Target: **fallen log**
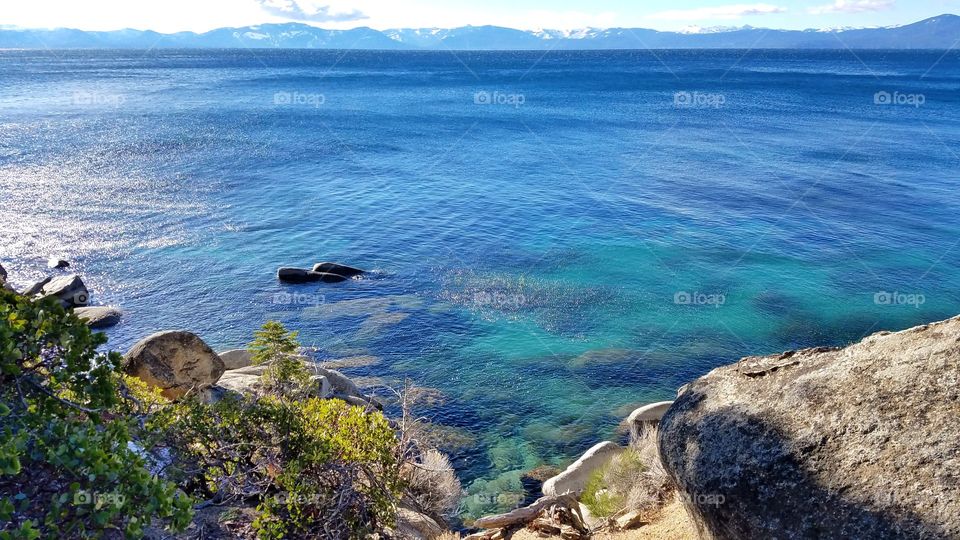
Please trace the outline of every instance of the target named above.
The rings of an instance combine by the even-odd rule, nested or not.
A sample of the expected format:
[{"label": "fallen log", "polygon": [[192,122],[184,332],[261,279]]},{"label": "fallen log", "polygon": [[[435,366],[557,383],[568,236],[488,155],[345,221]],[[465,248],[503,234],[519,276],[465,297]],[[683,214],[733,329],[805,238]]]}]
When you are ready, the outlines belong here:
[{"label": "fallen log", "polygon": [[551,506],[558,505],[572,508],[577,505],[577,501],[570,495],[562,495],[558,496],[546,496],[539,499],[527,507],[516,509],[508,513],[485,517],[477,520],[475,523],[476,528],[486,529],[503,528],[518,525],[525,525],[538,517],[543,510]]}]

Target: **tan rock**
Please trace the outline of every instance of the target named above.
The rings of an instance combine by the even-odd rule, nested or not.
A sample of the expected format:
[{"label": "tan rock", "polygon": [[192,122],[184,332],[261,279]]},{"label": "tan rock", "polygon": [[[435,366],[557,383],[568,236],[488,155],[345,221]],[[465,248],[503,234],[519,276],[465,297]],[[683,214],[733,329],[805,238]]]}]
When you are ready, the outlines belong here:
[{"label": "tan rock", "polygon": [[631,511],[615,519],[615,524],[617,529],[624,530],[635,528],[645,523],[643,514],[639,511]]},{"label": "tan rock", "polygon": [[432,540],[440,536],[444,533],[444,528],[433,519],[426,515],[405,507],[398,508],[397,518],[396,531],[400,537],[406,540]]},{"label": "tan rock", "polygon": [[151,335],[135,344],[125,356],[124,371],[130,375],[138,377],[150,385],[160,388],[163,395],[169,399],[177,399],[193,389],[199,390],[215,384],[225,371],[223,362],[204,341],[194,334],[184,331],[167,331]]}]

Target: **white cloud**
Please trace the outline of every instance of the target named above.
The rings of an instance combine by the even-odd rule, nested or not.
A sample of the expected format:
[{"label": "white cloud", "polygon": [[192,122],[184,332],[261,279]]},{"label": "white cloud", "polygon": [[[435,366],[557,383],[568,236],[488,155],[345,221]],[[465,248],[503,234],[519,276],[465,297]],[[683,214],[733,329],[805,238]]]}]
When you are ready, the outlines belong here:
[{"label": "white cloud", "polygon": [[896,0],[837,0],[832,4],[814,7],[809,9],[808,13],[816,15],[835,13],[860,13],[870,11],[879,11],[888,9],[894,6]]},{"label": "white cloud", "polygon": [[679,10],[671,10],[654,13],[647,17],[652,20],[689,20],[738,19],[746,16],[763,15],[783,13],[788,10],[784,7],[775,5],[759,3],[760,4],[739,4]]},{"label": "white cloud", "polygon": [[265,12],[271,15],[291,20],[311,22],[330,22],[353,21],[368,18],[361,11],[347,6],[327,3],[319,4],[306,0],[255,0]]}]

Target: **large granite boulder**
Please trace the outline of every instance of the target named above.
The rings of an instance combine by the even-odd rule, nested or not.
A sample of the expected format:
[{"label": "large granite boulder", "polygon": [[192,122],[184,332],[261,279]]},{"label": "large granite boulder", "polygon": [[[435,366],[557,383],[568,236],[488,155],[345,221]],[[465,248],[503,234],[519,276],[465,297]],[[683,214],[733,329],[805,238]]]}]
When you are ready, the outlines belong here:
[{"label": "large granite boulder", "polygon": [[42,298],[50,297],[54,297],[60,300],[64,307],[78,307],[87,305],[89,298],[89,293],[81,278],[75,274],[52,278],[43,285],[37,295]]},{"label": "large granite boulder", "polygon": [[543,484],[542,491],[545,496],[556,496],[571,493],[577,495],[583,491],[594,472],[608,464],[617,455],[625,450],[614,442],[604,441],[592,447],[576,461],[555,477],[549,479]]},{"label": "large granite boulder", "polygon": [[123,313],[117,308],[106,306],[92,306],[90,307],[79,307],[74,309],[73,313],[86,322],[87,326],[93,329],[101,329],[110,327],[118,323]]},{"label": "large granite boulder", "polygon": [[130,375],[138,377],[150,385],[161,389],[164,396],[170,399],[180,398],[192,389],[200,390],[216,383],[224,373],[224,363],[214,351],[196,335],[183,331],[167,331],[151,335],[136,343],[125,356],[124,371]]},{"label": "large granite boulder", "polygon": [[663,463],[678,485],[702,538],[730,539],[887,538],[960,538],[960,317],[895,333],[880,332],[844,349],[817,348],[765,357],[751,357],[715,370],[685,387],[661,420],[658,440]]}]

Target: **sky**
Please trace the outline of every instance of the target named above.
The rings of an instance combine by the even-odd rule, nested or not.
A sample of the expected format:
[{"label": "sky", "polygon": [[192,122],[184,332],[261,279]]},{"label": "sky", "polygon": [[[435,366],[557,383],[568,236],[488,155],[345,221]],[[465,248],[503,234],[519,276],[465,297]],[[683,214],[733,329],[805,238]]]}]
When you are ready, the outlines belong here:
[{"label": "sky", "polygon": [[887,26],[909,23],[945,13],[960,13],[960,0],[764,0],[757,2],[732,0],[300,0],[0,0],[0,26],[30,28],[77,28],[85,30],[148,29],[162,32],[193,31],[200,32],[222,27],[296,21],[321,27],[343,29],[368,26],[376,29],[450,27],[488,24],[523,29],[574,29],[588,27],[636,27],[663,30],[681,30],[695,27],[744,26],[791,29]]}]

